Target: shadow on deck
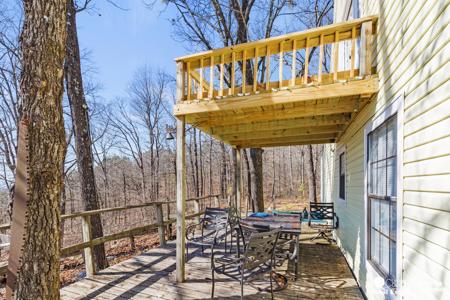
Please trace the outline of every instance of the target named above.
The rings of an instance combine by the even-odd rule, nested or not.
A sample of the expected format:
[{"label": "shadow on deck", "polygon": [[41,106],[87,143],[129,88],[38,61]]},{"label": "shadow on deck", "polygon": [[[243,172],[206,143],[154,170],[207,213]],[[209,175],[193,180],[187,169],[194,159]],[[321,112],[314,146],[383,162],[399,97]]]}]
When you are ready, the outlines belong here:
[{"label": "shadow on deck", "polygon": [[[84,279],[61,289],[61,299],[210,299],[211,285],[210,257],[207,250],[202,256],[201,250],[196,248],[190,252],[189,259],[186,265],[186,283],[176,284],[175,277],[175,243],[171,242],[164,248],[157,248],[111,267],[101,272],[92,279]],[[363,299],[361,293],[343,256],[338,247],[317,239],[315,244],[309,241],[312,233],[306,227],[301,237],[299,274],[299,278],[295,281],[291,281],[293,267],[292,263],[284,265],[276,271],[286,274],[290,280],[287,289],[275,293],[275,299]],[[216,290],[215,294],[217,299],[240,299],[239,282],[224,276],[218,276],[216,283]],[[244,293],[246,299],[270,299],[270,293],[263,290],[269,285],[263,279],[259,279],[254,282],[245,285]]]}]

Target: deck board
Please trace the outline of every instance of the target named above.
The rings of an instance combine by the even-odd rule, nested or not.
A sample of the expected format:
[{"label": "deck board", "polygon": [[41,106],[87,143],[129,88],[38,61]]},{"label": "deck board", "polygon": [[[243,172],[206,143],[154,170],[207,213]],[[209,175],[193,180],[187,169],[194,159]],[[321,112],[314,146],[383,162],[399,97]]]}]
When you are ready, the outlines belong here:
[{"label": "deck board", "polygon": [[[186,283],[176,284],[175,279],[175,242],[169,242],[166,248],[156,248],[118,264],[104,270],[90,279],[84,279],[61,289],[61,298],[70,300],[83,299],[210,299],[211,285],[210,257],[207,250],[202,256],[201,250],[192,247],[186,267]],[[363,299],[361,293],[343,256],[338,247],[317,239],[317,244],[309,241],[312,232],[307,231],[301,236],[299,273],[299,277],[296,281],[292,280],[293,263],[281,266],[277,271],[284,274],[291,278],[287,289],[275,293],[275,299]],[[239,282],[223,275],[217,276],[215,295],[217,299],[239,299],[240,291]],[[245,284],[244,293],[246,299],[270,299],[270,293],[263,290],[268,285],[264,278],[259,278],[250,284]]]}]

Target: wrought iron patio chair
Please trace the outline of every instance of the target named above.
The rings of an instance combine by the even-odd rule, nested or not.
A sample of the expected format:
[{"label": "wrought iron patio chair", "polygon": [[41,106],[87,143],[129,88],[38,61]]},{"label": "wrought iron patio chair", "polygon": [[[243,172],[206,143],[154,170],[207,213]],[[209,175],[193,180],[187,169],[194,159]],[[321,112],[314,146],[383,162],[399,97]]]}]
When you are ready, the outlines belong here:
[{"label": "wrought iron patio chair", "polygon": [[279,229],[261,232],[256,232],[247,228],[239,226],[241,235],[244,242],[244,249],[243,254],[225,254],[221,256],[216,255],[215,247],[213,242],[211,259],[212,279],[212,285],[211,298],[214,299],[215,277],[215,273],[224,274],[232,278],[240,281],[241,291],[241,299],[243,299],[244,293],[244,283],[253,277],[260,274],[269,273],[270,287],[271,296],[273,300],[273,287],[272,278],[273,268],[275,264],[275,258],[274,253],[280,231]]},{"label": "wrought iron patio chair", "polygon": [[334,210],[334,203],[320,203],[310,202],[310,207],[308,223],[309,227],[318,231],[317,235],[311,238],[311,241],[321,237],[331,243],[335,241],[333,238],[329,236],[333,230],[337,229],[339,225],[339,220]]},{"label": "wrought iron patio chair", "polygon": [[200,246],[203,254],[205,247],[210,248],[213,243],[217,241],[217,236],[223,236],[225,241],[225,250],[226,248],[226,238],[228,231],[229,213],[229,209],[215,208],[211,208],[209,207],[205,209],[204,214],[199,223],[189,225],[186,229],[186,257],[189,252],[189,244]]}]

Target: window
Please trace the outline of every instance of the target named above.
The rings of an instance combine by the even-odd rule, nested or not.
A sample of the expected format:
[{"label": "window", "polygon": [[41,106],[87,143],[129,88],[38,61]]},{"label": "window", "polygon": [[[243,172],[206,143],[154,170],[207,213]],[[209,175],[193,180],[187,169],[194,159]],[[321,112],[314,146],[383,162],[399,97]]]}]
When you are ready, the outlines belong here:
[{"label": "window", "polygon": [[397,216],[397,124],[397,118],[395,114],[374,130],[368,134],[368,216],[368,223],[369,227],[368,236],[368,259],[379,273],[385,278],[386,282],[395,288],[396,272]]},{"label": "window", "polygon": [[346,169],[345,158],[345,152],[342,152],[339,156],[339,198],[343,200],[345,200],[346,191],[345,190],[346,185],[345,184],[346,174],[345,169]]}]

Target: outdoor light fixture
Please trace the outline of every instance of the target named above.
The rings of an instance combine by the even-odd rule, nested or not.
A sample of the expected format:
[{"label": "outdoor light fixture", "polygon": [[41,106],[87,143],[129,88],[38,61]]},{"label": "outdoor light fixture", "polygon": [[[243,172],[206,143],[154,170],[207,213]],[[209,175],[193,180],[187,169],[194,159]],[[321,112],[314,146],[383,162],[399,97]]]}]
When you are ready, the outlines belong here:
[{"label": "outdoor light fixture", "polygon": [[166,123],[166,140],[173,140],[175,139],[174,135],[176,132],[176,128],[168,125]]}]

